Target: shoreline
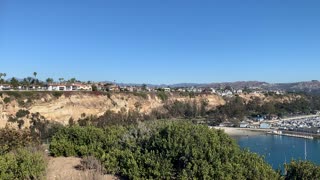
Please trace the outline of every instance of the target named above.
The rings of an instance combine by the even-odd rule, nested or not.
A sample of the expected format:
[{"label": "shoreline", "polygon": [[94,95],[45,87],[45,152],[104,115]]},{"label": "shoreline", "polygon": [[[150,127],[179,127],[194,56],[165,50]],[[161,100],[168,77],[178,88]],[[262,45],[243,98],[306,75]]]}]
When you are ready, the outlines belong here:
[{"label": "shoreline", "polygon": [[209,127],[211,128],[219,130],[222,130],[227,134],[232,137],[250,136],[265,135],[272,135],[285,136],[298,138],[313,139],[320,139],[320,136],[310,134],[292,133],[287,133],[285,132],[281,134],[272,133],[274,132],[270,129],[255,129],[243,128],[225,127],[219,127],[215,126],[217,127]]},{"label": "shoreline", "polygon": [[262,135],[266,134],[271,130],[265,129],[255,129],[241,128],[225,127],[220,127],[214,126],[216,127],[211,127],[218,130],[222,130],[227,134],[231,136],[249,136]]}]

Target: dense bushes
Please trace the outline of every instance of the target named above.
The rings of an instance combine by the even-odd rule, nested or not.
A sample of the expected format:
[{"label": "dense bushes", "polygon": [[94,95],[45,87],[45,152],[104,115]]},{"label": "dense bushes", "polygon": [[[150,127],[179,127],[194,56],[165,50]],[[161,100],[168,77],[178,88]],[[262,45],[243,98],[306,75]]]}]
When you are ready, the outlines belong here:
[{"label": "dense bushes", "polygon": [[271,101],[267,102],[259,98],[253,98],[249,101],[245,101],[242,97],[237,96],[227,99],[227,103],[218,107],[207,112],[210,125],[217,125],[222,122],[226,120],[232,121],[233,120],[239,122],[245,117],[254,117],[258,115],[262,115],[268,117],[271,115],[276,115],[279,117],[295,115],[299,115],[308,114],[316,112],[316,110],[320,110],[320,96],[312,95],[301,95],[301,97],[290,101],[283,100],[283,102]]},{"label": "dense bushes", "polygon": [[8,128],[3,128],[5,129],[0,129],[0,155],[2,155],[16,149],[23,147],[34,145],[39,143],[39,139],[38,138],[33,136],[31,132],[27,130],[21,130],[19,131],[14,129]]},{"label": "dense bushes", "polygon": [[92,155],[99,159],[109,173],[114,173],[132,179],[233,179],[273,179],[278,178],[277,173],[258,156],[242,150],[236,145],[234,141],[221,131],[215,130],[211,130],[204,126],[197,126],[183,122],[160,121],[140,124],[128,127],[115,126],[102,129],[91,127],[81,127],[75,126],[62,129],[54,136],[50,145],[50,150],[53,156],[88,156]]},{"label": "dense bushes", "polygon": [[292,161],[290,164],[286,165],[285,170],[286,168],[287,173],[286,180],[307,180],[316,179],[320,179],[320,166],[317,166],[311,162],[303,161]]},{"label": "dense bushes", "polygon": [[44,177],[46,168],[46,161],[43,153],[40,152],[36,150],[33,150],[29,148],[18,148],[18,149],[0,156],[0,179],[4,180],[21,179],[39,179],[43,177]]},{"label": "dense bushes", "polygon": [[164,102],[167,100],[168,100],[169,96],[168,98],[168,94],[166,94],[166,92],[159,91],[157,94],[157,97]]},{"label": "dense bushes", "polygon": [[0,179],[6,180],[17,179],[39,179],[44,176],[46,165],[46,160],[44,155],[42,151],[34,147],[39,147],[39,143],[38,138],[33,136],[31,132],[27,130],[20,130],[20,131],[8,128],[0,129]]}]

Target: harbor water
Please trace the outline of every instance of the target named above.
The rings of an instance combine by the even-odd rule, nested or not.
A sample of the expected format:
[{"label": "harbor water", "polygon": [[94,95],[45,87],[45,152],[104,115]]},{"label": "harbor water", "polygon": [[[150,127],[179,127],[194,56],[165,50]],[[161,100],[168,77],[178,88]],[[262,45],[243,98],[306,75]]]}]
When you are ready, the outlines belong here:
[{"label": "harbor water", "polygon": [[249,149],[252,152],[257,153],[263,156],[268,163],[275,169],[279,169],[283,170],[284,163],[288,163],[292,160],[308,160],[320,165],[320,140],[314,139],[313,140],[301,138],[292,137],[275,135],[258,135],[254,136],[242,136],[234,137],[242,149],[243,148]]}]

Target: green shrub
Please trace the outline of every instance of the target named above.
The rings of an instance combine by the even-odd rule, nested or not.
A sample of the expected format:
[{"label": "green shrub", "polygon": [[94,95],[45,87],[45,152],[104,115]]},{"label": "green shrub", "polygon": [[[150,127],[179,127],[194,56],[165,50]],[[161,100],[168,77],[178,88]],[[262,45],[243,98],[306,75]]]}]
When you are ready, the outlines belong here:
[{"label": "green shrub", "polygon": [[5,104],[7,104],[11,102],[11,98],[9,97],[5,97],[3,100]]},{"label": "green shrub", "polygon": [[116,126],[109,127],[104,130],[92,127],[80,127],[76,126],[65,128],[54,136],[50,146],[51,153],[55,156],[82,156],[92,155],[99,159],[108,173],[118,174],[129,179],[276,179],[280,176],[259,156],[246,151],[241,150],[231,138],[223,132],[218,130],[212,130],[204,126],[198,126],[183,122],[178,122],[165,121],[156,123],[141,123],[135,126],[126,127]]},{"label": "green shrub", "polygon": [[55,97],[58,98],[60,98],[63,94],[63,92],[55,91],[51,94]]},{"label": "green shrub", "polygon": [[21,118],[26,116],[30,114],[31,113],[27,110],[20,109],[16,114],[17,119],[18,118]]},{"label": "green shrub", "polygon": [[13,98],[18,99],[22,97],[21,92],[15,91],[9,91],[5,93],[9,96],[15,97]]},{"label": "green shrub", "polygon": [[167,100],[168,100],[168,95],[164,92],[161,91],[157,93],[158,98],[160,98],[163,102]]},{"label": "green shrub", "polygon": [[0,129],[0,155],[3,154],[7,153],[15,149],[28,146],[34,145],[38,145],[39,143],[39,141],[37,137],[32,136],[31,132],[27,130],[19,130],[8,128],[3,128],[5,129]]},{"label": "green shrub", "polygon": [[46,168],[46,161],[45,157],[43,153],[37,150],[28,149],[24,148],[20,148],[18,149],[13,151],[9,153],[2,155],[0,155],[0,179],[4,180],[19,179],[40,179],[44,177]]},{"label": "green shrub", "polygon": [[136,96],[140,97],[144,99],[147,99],[148,98],[148,94],[144,92],[134,92],[133,95]]},{"label": "green shrub", "polygon": [[50,144],[50,151],[53,156],[78,156],[80,157],[93,155],[100,156],[104,148],[103,143],[105,140],[105,135],[103,130],[98,128],[90,127],[85,127],[74,126],[62,129],[55,134]]},{"label": "green shrub", "polygon": [[285,168],[287,173],[285,179],[288,180],[307,180],[316,179],[320,179],[320,166],[318,166],[311,162],[305,161],[307,162],[301,161],[292,161],[291,163],[286,165]]}]

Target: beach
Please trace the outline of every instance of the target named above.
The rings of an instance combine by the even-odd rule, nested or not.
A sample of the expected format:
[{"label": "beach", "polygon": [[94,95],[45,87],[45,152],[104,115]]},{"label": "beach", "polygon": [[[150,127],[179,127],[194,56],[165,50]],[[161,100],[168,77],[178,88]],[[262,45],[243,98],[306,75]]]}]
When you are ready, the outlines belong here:
[{"label": "beach", "polygon": [[259,129],[255,129],[241,128],[225,127],[213,127],[214,129],[218,129],[222,130],[227,134],[231,136],[251,136],[265,134],[269,131],[271,130]]}]

